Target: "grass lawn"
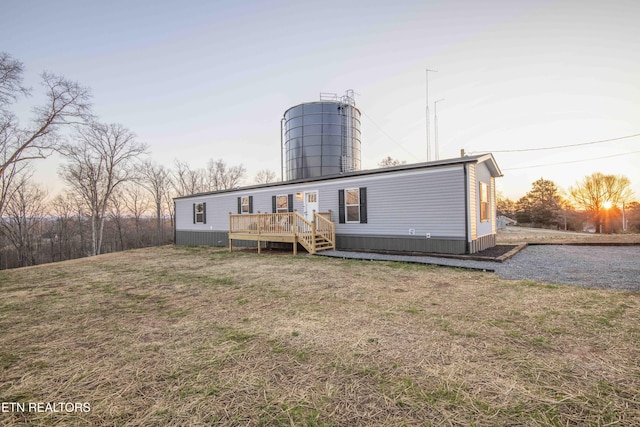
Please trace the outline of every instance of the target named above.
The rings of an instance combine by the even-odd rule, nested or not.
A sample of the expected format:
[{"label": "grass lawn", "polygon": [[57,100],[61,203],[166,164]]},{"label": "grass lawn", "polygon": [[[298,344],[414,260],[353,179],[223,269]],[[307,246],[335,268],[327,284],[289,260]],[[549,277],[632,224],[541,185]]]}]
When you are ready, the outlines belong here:
[{"label": "grass lawn", "polygon": [[[351,261],[309,256],[273,255],[187,247],[158,247],[0,273],[0,403],[4,402],[0,425],[209,425],[276,426],[526,425],[531,426],[640,425],[640,293],[502,280],[491,273],[406,264]],[[86,403],[82,411],[35,411],[4,411],[10,403]]]}]

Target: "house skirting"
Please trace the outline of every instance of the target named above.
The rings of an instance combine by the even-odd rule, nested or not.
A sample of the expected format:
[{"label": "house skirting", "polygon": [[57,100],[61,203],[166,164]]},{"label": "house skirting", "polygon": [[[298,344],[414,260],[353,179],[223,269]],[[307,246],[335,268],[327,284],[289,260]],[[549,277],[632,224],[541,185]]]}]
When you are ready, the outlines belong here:
[{"label": "house skirting", "polygon": [[[194,246],[211,246],[228,247],[229,242],[228,235],[228,231],[188,231],[176,230],[175,235],[175,245]],[[233,243],[239,246],[247,246],[251,243],[256,247],[256,242],[242,242],[238,241]]]},{"label": "house skirting", "polygon": [[465,254],[465,243],[464,239],[456,238],[427,238],[415,236],[384,236],[352,235],[336,234],[336,250],[353,250],[405,252],[456,254]]},{"label": "house skirting", "polygon": [[469,253],[473,254],[492,247],[496,246],[496,234],[491,234],[489,235],[482,236],[474,240],[470,244],[470,248]]},{"label": "house skirting", "polygon": [[[441,238],[426,238],[414,236],[377,236],[336,234],[336,250],[351,250],[409,252],[437,253],[450,254],[466,254],[466,245],[464,239],[451,237]],[[176,245],[198,246],[200,245],[225,247],[229,246],[228,231],[185,231],[177,230],[175,238]],[[475,253],[496,245],[495,235],[488,235],[477,239],[469,244],[469,253]],[[234,240],[234,246],[256,247],[257,243],[253,241]]]}]

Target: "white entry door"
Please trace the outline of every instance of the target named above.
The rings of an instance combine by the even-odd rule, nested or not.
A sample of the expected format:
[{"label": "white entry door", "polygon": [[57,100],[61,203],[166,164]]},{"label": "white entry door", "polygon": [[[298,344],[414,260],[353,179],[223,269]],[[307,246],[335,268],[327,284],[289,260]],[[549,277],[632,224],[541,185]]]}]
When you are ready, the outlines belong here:
[{"label": "white entry door", "polygon": [[307,191],[305,193],[304,214],[307,220],[311,222],[314,220],[314,211],[318,211],[318,191]]}]

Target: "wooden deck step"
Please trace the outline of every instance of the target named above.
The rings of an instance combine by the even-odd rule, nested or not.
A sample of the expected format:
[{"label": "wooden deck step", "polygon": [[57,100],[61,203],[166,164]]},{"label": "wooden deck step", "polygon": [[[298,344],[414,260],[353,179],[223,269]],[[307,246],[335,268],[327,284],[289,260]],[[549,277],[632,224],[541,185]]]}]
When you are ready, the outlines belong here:
[{"label": "wooden deck step", "polygon": [[334,249],[334,247],[331,243],[321,236],[316,236],[315,244],[315,248],[316,252],[319,251],[325,250]]},{"label": "wooden deck step", "polygon": [[314,220],[310,222],[298,212],[268,214],[264,213],[252,214],[229,214],[229,250],[233,251],[233,240],[242,240],[257,241],[258,253],[261,252],[262,242],[288,242],[293,244],[293,254],[297,253],[298,244],[302,245],[309,253],[330,249],[335,249],[335,244],[330,242],[335,241],[335,225],[330,220],[331,213],[314,213]]}]

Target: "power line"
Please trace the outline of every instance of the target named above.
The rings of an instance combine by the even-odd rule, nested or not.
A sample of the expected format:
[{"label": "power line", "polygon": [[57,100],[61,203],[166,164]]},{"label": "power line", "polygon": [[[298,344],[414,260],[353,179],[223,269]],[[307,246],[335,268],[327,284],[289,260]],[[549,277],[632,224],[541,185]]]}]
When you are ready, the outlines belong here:
[{"label": "power line", "polygon": [[602,159],[616,157],[633,154],[640,153],[640,151],[634,151],[630,152],[606,156],[602,156],[594,158],[578,160],[570,161],[555,163],[539,165],[518,167],[502,169],[503,171],[514,170],[526,169],[542,167],[560,165],[573,163],[577,163]]},{"label": "power line", "polygon": [[413,153],[406,149],[406,148],[396,141],[379,126],[370,116],[363,112],[362,111],[362,115],[363,115],[369,119],[378,129],[378,130],[390,140],[401,148],[414,158],[418,159]]},{"label": "power line", "polygon": [[634,134],[620,137],[603,140],[594,141],[582,143],[558,146],[538,148],[519,149],[511,150],[490,150],[476,151],[472,153],[483,152],[501,153],[520,152],[537,151],[557,149],[573,147],[589,145],[615,141],[625,139],[636,137],[640,136],[640,133]]}]

